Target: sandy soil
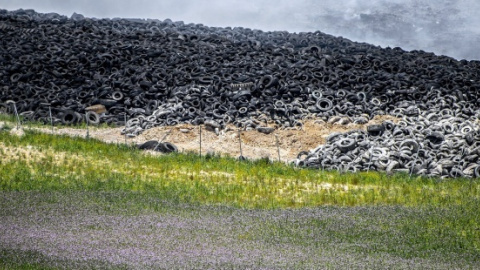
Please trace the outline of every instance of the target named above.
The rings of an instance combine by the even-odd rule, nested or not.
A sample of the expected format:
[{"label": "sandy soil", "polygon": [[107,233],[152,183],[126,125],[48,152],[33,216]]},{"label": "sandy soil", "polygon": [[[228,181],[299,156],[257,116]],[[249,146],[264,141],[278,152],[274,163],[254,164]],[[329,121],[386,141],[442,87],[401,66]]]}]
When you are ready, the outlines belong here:
[{"label": "sandy soil", "polygon": [[[277,129],[270,134],[264,134],[255,130],[241,131],[242,155],[248,158],[263,158],[278,159],[278,151],[276,145],[276,139],[278,138],[281,161],[286,162],[294,160],[300,151],[312,149],[325,142],[326,137],[333,132],[345,132],[350,130],[361,129],[365,130],[368,125],[381,123],[386,120],[397,122],[397,118],[390,116],[377,116],[366,124],[355,124],[351,123],[346,125],[326,123],[321,120],[307,120],[301,130],[293,129]],[[89,128],[89,136],[109,143],[133,143],[138,144],[150,140],[162,140],[170,142],[176,145],[180,151],[199,151],[200,133],[200,127],[183,124],[171,127],[156,127],[145,131],[137,137],[129,138],[121,134],[122,128]],[[226,129],[220,131],[218,135],[202,126],[202,154],[211,153],[218,153],[236,157],[240,155],[240,142],[238,128],[229,125]],[[87,129],[55,127],[53,133],[85,137],[87,133]],[[50,128],[35,128],[47,133],[52,132]]]}]

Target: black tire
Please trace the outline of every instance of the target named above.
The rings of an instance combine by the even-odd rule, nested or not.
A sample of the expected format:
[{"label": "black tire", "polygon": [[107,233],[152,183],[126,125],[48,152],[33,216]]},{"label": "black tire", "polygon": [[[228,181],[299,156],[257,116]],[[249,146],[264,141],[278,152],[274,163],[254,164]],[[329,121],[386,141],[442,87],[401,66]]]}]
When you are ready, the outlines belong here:
[{"label": "black tire", "polygon": [[22,112],[18,115],[22,116],[22,117],[25,121],[29,121],[33,120],[34,111],[25,111],[23,112]]},{"label": "black tire", "polygon": [[204,124],[207,126],[209,126],[214,129],[217,128],[221,128],[221,126],[217,121],[211,120],[206,120]]},{"label": "black tire", "polygon": [[455,168],[452,168],[449,174],[451,177],[455,178],[460,177],[464,177],[465,175],[461,169],[459,168],[453,167]]},{"label": "black tire", "polygon": [[119,101],[123,99],[124,97],[123,93],[119,91],[114,91],[111,96],[112,96],[112,99],[116,101]]},{"label": "black tire", "polygon": [[480,178],[480,166],[476,166],[478,167],[475,167],[474,172],[474,177],[476,178]]},{"label": "black tire", "polygon": [[138,148],[142,150],[153,150],[159,147],[159,142],[155,140],[151,140],[139,145]]},{"label": "black tire", "polygon": [[374,136],[374,137],[383,135],[384,131],[385,131],[385,127],[382,125],[370,125],[368,126],[367,127],[367,131],[370,136]]},{"label": "black tire", "polygon": [[238,160],[241,161],[246,161],[247,159],[247,158],[241,155],[241,156],[238,157]]},{"label": "black tire", "polygon": [[384,121],[382,125],[386,128],[384,129],[391,132],[395,129],[396,126],[394,122],[390,121]]},{"label": "black tire", "polygon": [[316,103],[316,107],[321,111],[328,111],[332,109],[333,105],[332,101],[330,99],[324,98],[319,98]]},{"label": "black tire", "polygon": [[343,134],[339,132],[334,132],[330,134],[329,134],[327,138],[326,139],[327,143],[333,143],[337,141],[342,138]]},{"label": "black tire", "polygon": [[314,90],[314,92],[313,90],[311,94],[313,98],[313,99],[317,100],[322,98],[322,92],[321,92],[318,90]]},{"label": "black tire", "polygon": [[262,77],[259,83],[263,89],[267,89],[276,86],[278,83],[278,81],[274,76],[270,75],[264,75],[266,76]]},{"label": "black tire", "polygon": [[100,122],[100,115],[93,111],[88,111],[86,114],[86,120],[88,124],[94,125],[98,125]]},{"label": "black tire", "polygon": [[356,148],[357,144],[356,140],[352,138],[343,138],[339,140],[336,143],[337,148],[344,153],[352,150]]},{"label": "black tire", "polygon": [[60,119],[63,125],[69,125],[77,123],[79,121],[78,116],[79,115],[75,112],[70,110],[65,110],[67,111],[64,111]]},{"label": "black tire", "polygon": [[246,96],[248,99],[251,95],[251,91],[249,90],[241,90],[243,91],[239,91],[238,93],[234,95],[232,99],[233,101],[237,101],[240,98]]},{"label": "black tire", "polygon": [[106,107],[111,107],[117,104],[117,100],[111,99],[99,99],[94,102],[95,103],[97,103],[105,106]]},{"label": "black tire", "polygon": [[415,140],[409,139],[405,139],[400,145],[400,149],[404,148],[402,147],[407,147],[409,151],[413,154],[417,153],[417,152],[419,148],[419,144]]},{"label": "black tire", "polygon": [[306,165],[305,161],[301,160],[299,160],[296,164],[297,167],[305,167]]},{"label": "black tire", "polygon": [[275,129],[271,127],[264,127],[258,126],[260,127],[256,127],[256,130],[261,133],[268,134],[272,133]]},{"label": "black tire", "polygon": [[307,151],[302,151],[297,155],[297,159],[301,160],[303,156],[308,156],[309,154],[309,152]]},{"label": "black tire", "polygon": [[445,138],[444,139],[444,135],[439,132],[431,132],[424,138],[430,141],[431,143],[435,144],[439,144],[443,142]]},{"label": "black tire", "polygon": [[178,152],[178,148],[173,144],[168,142],[162,142],[164,143],[160,143],[157,149],[158,150],[163,153],[167,153]]},{"label": "black tire", "polygon": [[146,110],[147,114],[152,114],[158,107],[158,101],[156,100],[150,100],[147,104],[146,106]]},{"label": "black tire", "polygon": [[399,166],[400,168],[400,163],[394,160],[390,160],[390,161],[387,166],[386,168],[386,172],[391,173],[393,172],[393,170],[398,168]]},{"label": "black tire", "polygon": [[242,107],[238,109],[238,113],[241,114],[247,114],[248,110],[248,108],[244,107]]}]

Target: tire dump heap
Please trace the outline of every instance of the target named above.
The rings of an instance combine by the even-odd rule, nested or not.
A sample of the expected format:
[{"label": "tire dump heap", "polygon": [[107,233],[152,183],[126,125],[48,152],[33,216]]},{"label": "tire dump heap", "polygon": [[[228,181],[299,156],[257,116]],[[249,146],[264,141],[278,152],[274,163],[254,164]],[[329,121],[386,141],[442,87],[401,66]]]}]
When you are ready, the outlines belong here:
[{"label": "tire dump heap", "polygon": [[480,62],[455,59],[421,51],[404,51],[399,48],[383,48],[317,32],[309,33],[266,32],[244,28],[222,28],[164,20],[118,19],[91,19],[75,13],[70,18],[53,13],[41,14],[32,10],[0,11],[0,111],[13,113],[13,103],[23,118],[50,123],[49,109],[55,123],[72,124],[88,120],[91,124],[108,123],[126,127],[123,132],[133,136],[155,126],[171,126],[182,123],[197,125],[205,124],[220,130],[230,123],[240,128],[268,132],[268,127],[283,128],[301,128],[304,118],[332,121],[340,116],[348,116],[356,123],[365,123],[376,115],[392,115],[402,119],[396,123],[389,121],[360,130],[331,134],[325,144],[310,151],[300,153],[296,162],[299,166],[350,171],[371,170],[402,171],[431,176],[454,177],[480,177],[480,133],[478,125]]}]

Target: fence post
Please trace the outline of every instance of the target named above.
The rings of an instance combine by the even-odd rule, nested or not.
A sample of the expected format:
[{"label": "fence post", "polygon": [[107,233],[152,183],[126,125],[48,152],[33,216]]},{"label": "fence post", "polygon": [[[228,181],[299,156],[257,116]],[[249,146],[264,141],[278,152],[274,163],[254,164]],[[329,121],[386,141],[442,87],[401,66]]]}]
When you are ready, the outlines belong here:
[{"label": "fence post", "polygon": [[200,159],[202,156],[202,127],[200,124],[199,129],[199,149]]},{"label": "fence post", "polygon": [[53,124],[53,119],[51,110],[51,106],[49,106],[49,114],[51,126],[52,135],[54,133]]},{"label": "fence post", "polygon": [[126,130],[127,126],[127,112],[125,108],[124,120],[125,124],[125,134],[124,132],[125,138],[125,143],[127,146],[127,134]]},{"label": "fence post", "polygon": [[279,144],[278,135],[276,134],[275,133],[276,143],[278,157],[278,161],[281,162],[280,151]]},{"label": "fence post", "polygon": [[322,149],[322,159],[321,157],[322,162],[321,160],[322,166],[322,172],[326,171],[325,170],[324,166],[325,167],[324,163],[325,151],[326,150]]},{"label": "fence post", "polygon": [[416,164],[416,162],[418,158],[420,148],[420,144],[418,144],[418,147],[415,159],[413,163],[412,164],[412,165],[410,173],[410,178],[412,177],[413,171]]},{"label": "fence post", "polygon": [[86,139],[89,139],[89,120],[87,114],[85,114],[86,118],[86,129],[87,127]]},{"label": "fence post", "polygon": [[241,130],[238,130],[239,144],[240,156],[243,157],[242,145],[241,134]]},{"label": "fence post", "polygon": [[[372,147],[370,147],[368,151],[370,152],[369,162],[368,164],[367,171],[368,173],[371,165],[371,162],[373,154]],[[367,132],[367,141],[370,142],[370,140]]]},{"label": "fence post", "polygon": [[21,127],[19,115],[16,107],[16,103],[13,103],[16,117],[17,119],[17,129],[19,129],[20,125]]}]

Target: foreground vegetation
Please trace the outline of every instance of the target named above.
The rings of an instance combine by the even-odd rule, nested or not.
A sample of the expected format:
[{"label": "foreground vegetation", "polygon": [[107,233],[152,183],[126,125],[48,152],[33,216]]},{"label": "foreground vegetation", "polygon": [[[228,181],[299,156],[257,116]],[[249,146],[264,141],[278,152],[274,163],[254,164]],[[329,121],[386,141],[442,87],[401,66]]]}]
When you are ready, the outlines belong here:
[{"label": "foreground vegetation", "polygon": [[0,167],[0,190],[54,190],[131,191],[153,193],[166,199],[188,203],[217,203],[239,207],[254,208],[274,208],[328,205],[350,206],[369,205],[443,206],[460,205],[480,197],[480,182],[475,179],[453,179],[443,180],[420,177],[411,177],[407,174],[388,175],[376,172],[344,173],[294,168],[280,163],[271,163],[266,160],[239,162],[233,158],[211,155],[200,157],[196,154],[146,155],[130,146],[106,144],[98,140],[57,136],[28,131],[25,136],[19,137],[4,132],[0,139]]},{"label": "foreground vegetation", "polygon": [[471,212],[475,206],[457,206],[444,208],[428,207],[417,208],[398,206],[339,207],[331,206],[297,209],[256,210],[212,205],[196,205],[170,202],[152,194],[116,191],[105,192],[95,191],[1,191],[0,199],[0,264],[15,269],[20,265],[27,269],[61,268],[76,269],[212,269],[413,269],[477,269],[479,264],[479,233],[473,229],[479,221],[477,215]]},{"label": "foreground vegetation", "polygon": [[[433,179],[400,174],[388,175],[376,172],[365,172],[354,174],[303,169],[263,160],[240,162],[233,158],[213,155],[201,157],[195,154],[150,155],[125,145],[107,144],[96,140],[44,134],[31,131],[20,137],[8,133],[9,127],[4,127],[0,134],[0,225],[4,234],[19,236],[15,238],[0,235],[0,246],[0,266],[33,269],[78,264],[75,268],[131,268],[138,263],[166,268],[237,268],[254,267],[309,268],[313,266],[361,268],[381,267],[408,268],[474,268],[480,265],[480,181],[476,179]],[[107,250],[120,251],[125,249],[138,248],[158,259],[135,261],[133,253],[110,262]],[[151,225],[152,219],[160,223],[168,222],[170,230],[179,234],[172,240],[157,226]],[[51,235],[75,235],[68,243],[34,234],[39,230]],[[94,248],[81,254],[90,254],[84,259],[75,259],[76,242]],[[103,239],[106,243],[115,238],[120,240],[96,251],[92,235]],[[89,223],[79,221],[108,216],[121,221],[113,224],[101,218]],[[171,259],[158,264],[166,251],[178,252]],[[59,251],[55,246],[67,246],[71,253]],[[225,259],[216,262],[206,259],[225,255]],[[136,241],[136,236],[150,243],[147,247]],[[239,260],[242,252],[256,257]],[[156,240],[145,240],[153,235],[164,235]],[[175,256],[188,259],[180,262],[175,261]],[[180,252],[176,247],[182,243],[185,247]],[[191,224],[205,224],[200,229]],[[140,222],[132,225],[131,217]],[[27,248],[27,242],[38,244]],[[32,217],[39,222],[30,224]],[[159,249],[159,241],[166,245]],[[287,254],[298,254],[297,259]],[[200,239],[208,240],[203,246]]]}]

